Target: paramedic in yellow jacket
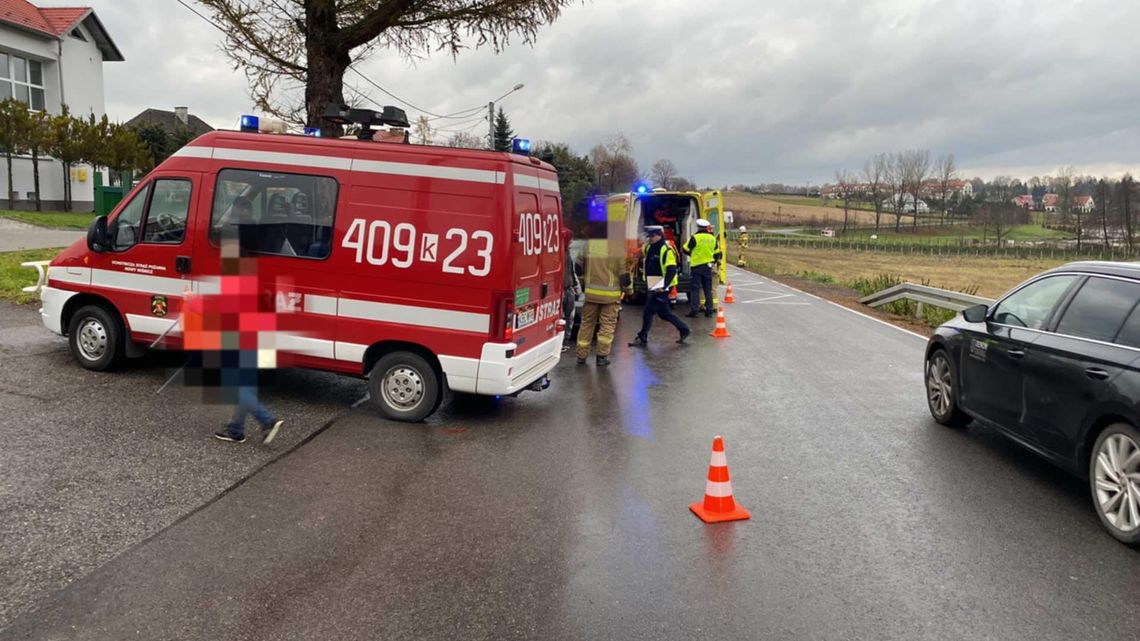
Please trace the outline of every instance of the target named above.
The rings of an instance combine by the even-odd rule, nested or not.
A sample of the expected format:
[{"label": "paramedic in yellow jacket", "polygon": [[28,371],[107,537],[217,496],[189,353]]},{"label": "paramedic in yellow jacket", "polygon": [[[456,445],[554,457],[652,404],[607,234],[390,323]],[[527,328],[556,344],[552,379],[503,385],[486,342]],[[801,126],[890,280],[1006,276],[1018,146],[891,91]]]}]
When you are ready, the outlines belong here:
[{"label": "paramedic in yellow jacket", "polygon": [[577,342],[577,364],[585,364],[590,351],[591,343],[597,330],[597,347],[596,366],[601,367],[611,364],[610,355],[618,321],[623,295],[632,294],[631,280],[625,267],[624,246],[621,238],[617,236],[610,238],[604,231],[605,225],[596,225],[591,229],[598,237],[592,235],[576,265],[581,274],[584,291],[584,302]]}]

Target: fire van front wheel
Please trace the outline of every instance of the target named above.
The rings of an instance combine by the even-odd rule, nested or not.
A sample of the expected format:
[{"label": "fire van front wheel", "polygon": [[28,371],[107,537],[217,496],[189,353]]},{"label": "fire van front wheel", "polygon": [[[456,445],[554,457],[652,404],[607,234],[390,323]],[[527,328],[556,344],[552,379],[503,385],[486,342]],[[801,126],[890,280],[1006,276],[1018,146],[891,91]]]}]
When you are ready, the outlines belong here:
[{"label": "fire van front wheel", "polygon": [[437,410],[442,393],[439,379],[433,367],[422,357],[414,353],[401,351],[391,353],[381,358],[372,368],[369,378],[369,393],[374,403],[387,418],[405,422],[419,422]]},{"label": "fire van front wheel", "polygon": [[124,332],[118,319],[102,307],[90,305],[80,309],[73,315],[69,327],[69,340],[70,350],[73,356],[81,366],[89,370],[104,371],[111,369],[120,362],[124,351]]}]

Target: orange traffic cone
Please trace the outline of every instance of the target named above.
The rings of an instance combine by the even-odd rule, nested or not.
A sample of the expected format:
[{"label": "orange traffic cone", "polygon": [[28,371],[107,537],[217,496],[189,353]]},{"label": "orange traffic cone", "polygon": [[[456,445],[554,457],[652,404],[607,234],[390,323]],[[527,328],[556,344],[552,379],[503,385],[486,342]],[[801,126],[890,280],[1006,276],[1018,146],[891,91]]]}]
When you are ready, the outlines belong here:
[{"label": "orange traffic cone", "polygon": [[678,291],[675,286],[670,289],[669,295],[669,300],[671,305],[676,305],[678,300]]},{"label": "orange traffic cone", "polygon": [[711,523],[750,519],[750,513],[745,509],[737,505],[734,500],[724,447],[723,438],[719,435],[714,438],[709,470],[703,502],[694,503],[689,506],[690,510],[704,522]]},{"label": "orange traffic cone", "polygon": [[728,283],[724,303],[729,304],[735,303],[733,291],[731,283]]},{"label": "orange traffic cone", "polygon": [[719,306],[716,325],[710,336],[720,338],[732,336],[728,333],[723,306]]}]

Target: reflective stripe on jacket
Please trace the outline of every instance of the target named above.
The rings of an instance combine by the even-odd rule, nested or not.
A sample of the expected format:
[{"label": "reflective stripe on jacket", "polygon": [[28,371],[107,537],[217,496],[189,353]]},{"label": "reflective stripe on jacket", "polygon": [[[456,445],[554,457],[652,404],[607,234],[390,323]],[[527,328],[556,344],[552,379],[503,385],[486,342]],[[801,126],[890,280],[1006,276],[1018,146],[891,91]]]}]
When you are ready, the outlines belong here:
[{"label": "reflective stripe on jacket", "polygon": [[613,303],[619,301],[623,293],[622,276],[625,270],[625,264],[620,245],[606,240],[592,239],[587,242],[584,261],[584,283],[585,301],[592,303]]},{"label": "reflective stripe on jacket", "polygon": [[718,245],[718,239],[712,233],[706,232],[698,232],[691,237],[684,249],[686,253],[690,255],[690,266],[695,267],[711,263],[715,260],[719,260],[720,256]]}]

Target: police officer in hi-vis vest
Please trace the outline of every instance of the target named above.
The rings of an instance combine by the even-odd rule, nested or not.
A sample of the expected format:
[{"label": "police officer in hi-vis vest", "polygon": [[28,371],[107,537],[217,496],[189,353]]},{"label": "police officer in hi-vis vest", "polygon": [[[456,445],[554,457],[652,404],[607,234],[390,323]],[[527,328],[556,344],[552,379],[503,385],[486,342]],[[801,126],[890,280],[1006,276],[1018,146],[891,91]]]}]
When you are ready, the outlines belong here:
[{"label": "police officer in hi-vis vest", "polygon": [[664,229],[661,225],[645,226],[645,233],[649,242],[643,247],[644,272],[647,283],[647,297],[643,315],[643,326],[629,346],[634,347],[646,347],[654,316],[658,316],[674,325],[679,332],[678,343],[683,343],[691,333],[689,327],[671,311],[669,300],[669,290],[677,285],[679,272],[676,252],[665,242]]},{"label": "police officer in hi-vis vest", "polygon": [[696,223],[698,229],[682,249],[689,257],[691,285],[689,295],[690,312],[686,316],[692,318],[698,316],[701,295],[703,291],[705,303],[705,317],[711,317],[715,311],[713,307],[713,293],[714,265],[722,259],[723,255],[719,247],[718,238],[710,231],[710,221],[699,218]]}]

